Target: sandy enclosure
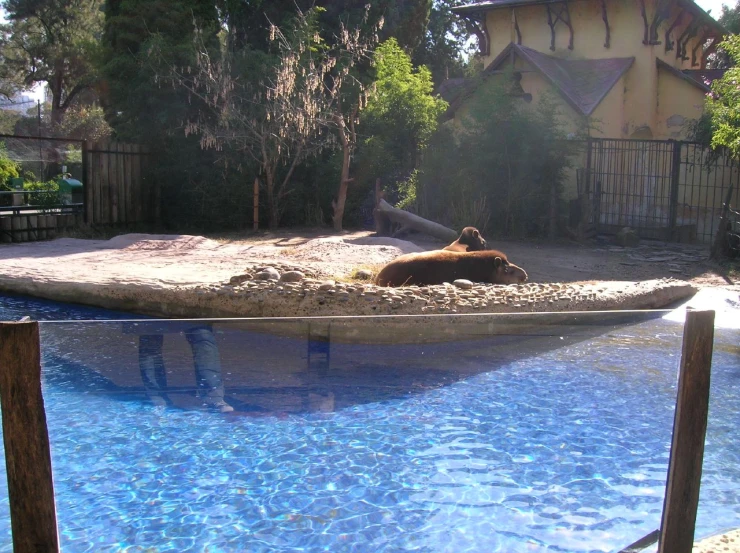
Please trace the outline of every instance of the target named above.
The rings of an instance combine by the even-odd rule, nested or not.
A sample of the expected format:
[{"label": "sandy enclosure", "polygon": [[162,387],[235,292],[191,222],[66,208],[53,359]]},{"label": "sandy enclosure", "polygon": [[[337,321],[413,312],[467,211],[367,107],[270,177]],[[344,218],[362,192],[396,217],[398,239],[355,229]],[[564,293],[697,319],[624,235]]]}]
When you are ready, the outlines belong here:
[{"label": "sandy enclosure", "polygon": [[[569,243],[511,242],[488,241],[491,247],[505,251],[513,262],[526,269],[530,278],[527,284],[510,286],[475,285],[464,290],[451,284],[421,287],[381,288],[352,277],[361,269],[374,273],[400,254],[436,249],[446,245],[420,236],[412,240],[375,237],[368,231],[334,235],[313,230],[255,235],[246,238],[212,239],[200,236],[128,234],[105,240],[62,238],[48,242],[0,245],[0,290],[163,317],[290,317],[354,315],[426,315],[662,308],[694,294],[700,287],[722,287],[735,294],[740,288],[718,274],[707,260],[707,248],[653,243],[626,250],[602,241],[586,246]],[[292,273],[297,280],[284,282],[285,273]],[[265,268],[278,277],[264,279]]]},{"label": "sandy enclosure", "polygon": [[[112,279],[134,283],[197,284],[220,282],[243,272],[249,267],[274,263],[300,268],[322,278],[344,277],[358,268],[376,269],[401,254],[439,248],[446,245],[422,236],[408,240],[375,237],[368,231],[345,233],[338,236],[313,231],[268,233],[247,238],[214,240],[200,236],[132,234],[121,235],[108,240],[88,240],[64,238],[46,242],[0,245],[0,276],[20,278],[26,277],[85,282],[104,282]],[[506,242],[491,241],[492,247],[506,252],[511,260],[526,269],[532,282],[574,282],[588,280],[636,281],[663,278],[677,278],[697,285],[732,286],[707,259],[708,247],[653,242],[633,248],[620,248],[605,241],[586,245],[570,243]]]}]

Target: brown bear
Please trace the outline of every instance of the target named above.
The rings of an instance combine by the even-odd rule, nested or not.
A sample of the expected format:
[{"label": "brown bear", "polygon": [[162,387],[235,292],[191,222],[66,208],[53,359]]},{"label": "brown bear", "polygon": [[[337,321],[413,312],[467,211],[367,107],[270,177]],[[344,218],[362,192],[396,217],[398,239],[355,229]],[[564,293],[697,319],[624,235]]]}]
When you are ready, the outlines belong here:
[{"label": "brown bear", "polygon": [[495,250],[488,250],[472,252],[458,252],[439,250],[401,255],[382,268],[374,282],[381,286],[426,285],[440,284],[458,279],[466,279],[471,281],[498,284],[513,284],[525,282],[528,274],[519,267],[509,262],[505,254]]},{"label": "brown bear", "polygon": [[476,227],[465,227],[462,232],[459,238],[442,250],[451,251],[464,252],[481,251],[487,249],[486,242]]}]

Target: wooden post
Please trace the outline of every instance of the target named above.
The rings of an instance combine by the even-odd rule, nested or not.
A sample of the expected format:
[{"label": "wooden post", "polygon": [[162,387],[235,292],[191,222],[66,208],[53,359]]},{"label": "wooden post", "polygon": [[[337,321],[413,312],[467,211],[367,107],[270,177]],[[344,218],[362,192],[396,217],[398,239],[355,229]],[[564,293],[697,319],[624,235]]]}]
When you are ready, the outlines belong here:
[{"label": "wooden post", "polygon": [[255,178],[253,188],[253,230],[257,232],[259,225],[259,182],[258,178]]},{"label": "wooden post", "polygon": [[8,216],[0,218],[0,242],[9,243],[13,241],[12,226],[12,216]]},{"label": "wooden post", "polygon": [[683,336],[683,344],[671,449],[659,542],[659,553],[692,553],[701,478],[705,438],[707,423],[715,311],[696,311],[688,309]]},{"label": "wooden post", "polygon": [[18,215],[11,217],[12,231],[12,238],[13,242],[22,242],[21,222],[22,216]]},{"label": "wooden post", "polygon": [[111,185],[109,172],[110,150],[111,145],[110,141],[105,141],[100,144],[100,149],[104,151],[99,156],[99,164],[100,194],[101,198],[100,205],[100,218],[98,222],[102,224],[107,224],[111,223],[111,212],[110,208],[111,204]]},{"label": "wooden post", "polygon": [[47,239],[52,239],[56,238],[58,222],[58,215],[46,215],[47,223]]},{"label": "wooden post", "polygon": [[18,217],[20,225],[21,233],[21,242],[29,242],[28,223],[28,216],[22,215]]},{"label": "wooden post", "polygon": [[28,215],[28,230],[29,228],[28,237],[29,241],[37,241],[41,238],[39,236],[38,225],[39,215]]},{"label": "wooden post", "polygon": [[110,212],[110,223],[116,224],[120,221],[119,216],[120,201],[119,192],[122,184],[120,178],[120,169],[122,165],[119,153],[120,143],[117,141],[111,141],[109,144],[109,153],[105,155],[109,158],[108,174],[109,180],[110,202],[109,210]]},{"label": "wooden post", "polygon": [[36,553],[59,552],[59,547],[48,432],[41,388],[39,329],[37,322],[22,322],[18,323],[0,322],[0,400],[7,475],[12,534],[14,551],[18,553],[32,552]]},{"label": "wooden post", "polygon": [[38,215],[38,231],[37,229],[38,240],[46,240],[47,234],[46,228],[47,224],[46,222],[48,217],[47,215]]},{"label": "wooden post", "polygon": [[84,221],[86,224],[89,220],[88,206],[90,205],[90,190],[91,192],[89,169],[90,171],[88,156],[88,143],[85,139],[82,144],[82,171],[83,193],[83,207]]}]

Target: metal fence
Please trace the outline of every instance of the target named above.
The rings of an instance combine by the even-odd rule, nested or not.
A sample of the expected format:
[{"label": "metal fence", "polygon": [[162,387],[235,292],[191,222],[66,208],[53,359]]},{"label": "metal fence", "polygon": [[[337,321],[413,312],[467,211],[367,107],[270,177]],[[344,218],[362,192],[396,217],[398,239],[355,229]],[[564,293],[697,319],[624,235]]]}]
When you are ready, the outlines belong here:
[{"label": "metal fence", "polygon": [[728,187],[740,185],[740,166],[723,152],[713,151],[695,142],[624,139],[589,139],[587,149],[587,160],[585,188],[581,193],[585,193],[591,208],[590,221],[599,232],[613,233],[626,226],[630,227],[643,237],[670,241],[711,243],[719,225],[722,206]]},{"label": "metal fence", "polygon": [[[19,183],[0,183],[0,216],[0,241],[24,241],[50,238],[57,228],[69,226],[68,220],[95,225],[149,223],[158,220],[160,199],[158,186],[147,181],[149,153],[139,145],[110,141],[94,143],[76,139],[53,137],[34,137],[0,134],[3,152],[20,167]],[[58,194],[45,189],[38,191],[28,185],[57,181],[62,174],[82,183],[82,192],[67,199],[50,200]],[[48,216],[74,215],[73,219]],[[54,221],[65,221],[61,226]],[[49,195],[44,202],[38,200]]]}]

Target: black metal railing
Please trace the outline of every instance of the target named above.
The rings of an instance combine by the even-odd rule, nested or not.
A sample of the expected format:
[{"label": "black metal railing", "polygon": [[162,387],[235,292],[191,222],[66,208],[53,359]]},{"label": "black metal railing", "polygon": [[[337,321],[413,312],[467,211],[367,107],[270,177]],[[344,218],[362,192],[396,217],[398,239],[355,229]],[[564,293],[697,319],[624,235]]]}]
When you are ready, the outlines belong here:
[{"label": "black metal railing", "polygon": [[711,243],[719,224],[724,195],[729,187],[740,183],[740,168],[737,162],[721,151],[712,150],[694,142],[627,139],[589,139],[586,173],[586,191],[591,201],[591,221],[600,232],[613,233],[626,226],[631,227],[644,237],[671,241]]}]

